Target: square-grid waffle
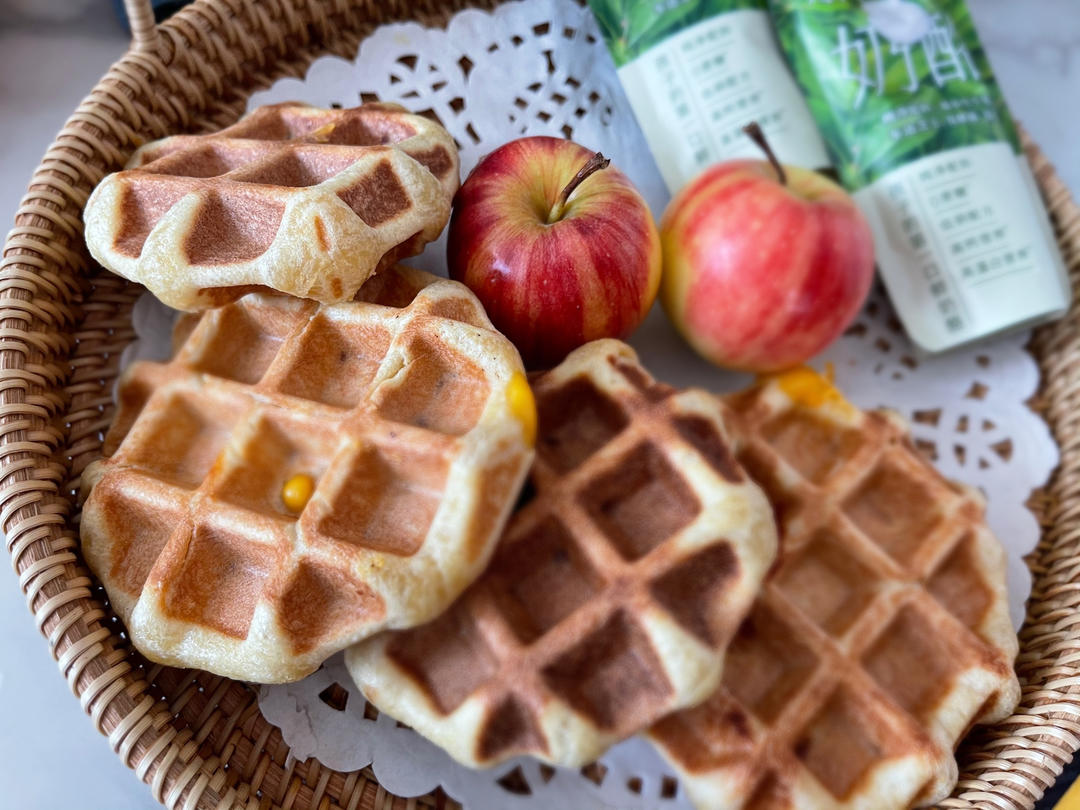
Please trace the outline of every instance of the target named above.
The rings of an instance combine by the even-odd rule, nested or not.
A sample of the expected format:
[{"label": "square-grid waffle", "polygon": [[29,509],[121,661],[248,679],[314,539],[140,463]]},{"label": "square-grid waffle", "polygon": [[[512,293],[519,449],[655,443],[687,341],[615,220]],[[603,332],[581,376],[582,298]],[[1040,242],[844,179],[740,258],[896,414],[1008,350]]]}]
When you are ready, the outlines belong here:
[{"label": "square-grid waffle", "polygon": [[1012,711],[1020,694],[1012,663],[1019,647],[1007,613],[1004,551],[985,525],[983,501],[976,493],[945,481],[911,444],[906,425],[894,414],[858,411],[821,377],[800,369],[730,398],[739,460],[770,496],[780,524],[781,553],[748,618],[730,644],[722,685],[705,704],[662,720],[648,734],[677,768],[695,805],[712,810],[812,810],[830,808],[894,810],[937,801],[950,791],[957,777],[953,750],[973,723],[997,721]]},{"label": "square-grid waffle", "polygon": [[560,765],[579,766],[673,710],[703,700],[717,684],[725,646],[744,616],[776,551],[776,532],[768,502],[736,462],[727,444],[721,402],[701,390],[678,391],[653,382],[626,344],[605,339],[573,351],[561,365],[533,380],[539,415],[537,458],[532,470],[533,496],[512,518],[487,572],[447,613],[423,627],[374,637],[346,651],[346,664],[371,703],[438,743],[459,761],[474,766],[490,765],[523,753]]},{"label": "square-grid waffle", "polygon": [[[484,569],[531,461],[535,410],[519,357],[509,341],[492,329],[475,297],[461,284],[394,267],[363,288],[360,301],[331,305],[257,293],[178,324],[179,352],[166,364],[138,362],[126,372],[119,387],[119,412],[105,444],[106,457],[85,470],[81,533],[85,559],[104,584],[136,647],[152,660],[254,681],[279,682],[301,678],[334,652],[380,629],[413,626],[436,616]],[[286,489],[296,475],[313,489],[307,502],[291,503]]]},{"label": "square-grid waffle", "polygon": [[262,287],[325,302],[348,301],[371,274],[419,251],[444,229],[459,180],[457,151],[451,136],[438,124],[391,104],[372,103],[348,110],[326,110],[295,103],[261,107],[234,125],[214,134],[170,137],[143,146],[133,155],[126,170],[105,177],[85,206],[86,242],[94,258],[109,270],[143,284],[169,307],[191,311],[222,304]]}]

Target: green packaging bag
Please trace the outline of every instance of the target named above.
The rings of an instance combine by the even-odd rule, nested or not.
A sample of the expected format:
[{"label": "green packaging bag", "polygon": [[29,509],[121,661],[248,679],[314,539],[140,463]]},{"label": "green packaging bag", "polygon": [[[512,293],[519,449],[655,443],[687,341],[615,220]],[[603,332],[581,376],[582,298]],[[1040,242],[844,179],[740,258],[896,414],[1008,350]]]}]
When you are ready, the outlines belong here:
[{"label": "green packaging bag", "polygon": [[882,277],[909,335],[924,351],[937,352],[999,332],[1051,319],[1065,313],[1070,297],[1067,274],[1036,185],[1020,147],[1015,128],[963,0],[769,0],[779,40],[821,132],[837,172],[872,225]]},{"label": "green packaging bag", "polygon": [[668,188],[673,195],[709,164],[737,157],[761,158],[760,151],[741,131],[746,124],[757,120],[783,161],[812,168],[824,168],[829,164],[821,137],[779,49],[764,0],[589,0],[617,69],[622,84]]}]

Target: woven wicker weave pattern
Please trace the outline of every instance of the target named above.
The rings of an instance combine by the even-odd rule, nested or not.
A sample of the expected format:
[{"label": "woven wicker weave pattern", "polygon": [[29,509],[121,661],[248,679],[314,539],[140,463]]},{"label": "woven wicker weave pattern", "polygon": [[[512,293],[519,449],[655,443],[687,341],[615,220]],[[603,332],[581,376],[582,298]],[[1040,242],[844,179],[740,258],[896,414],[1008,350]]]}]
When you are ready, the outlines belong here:
[{"label": "woven wicker weave pattern", "polygon": [[[81,471],[97,456],[112,413],[111,393],[120,353],[132,338],[129,312],[141,289],[91,267],[82,244],[81,209],[94,185],[144,142],[173,133],[210,131],[238,120],[247,94],[283,75],[300,75],[313,58],[326,52],[351,57],[363,37],[381,23],[406,19],[439,26],[462,6],[493,4],[463,0],[202,0],[155,28],[148,4],[129,1],[136,46],[110,70],[68,121],[33,176],[0,262],[0,525],[31,608],[74,692],[108,742],[162,802],[175,808],[409,808],[453,805],[440,795],[405,801],[386,794],[368,770],[346,774],[291,760],[278,732],[261,719],[253,692],[245,685],[200,673],[150,666],[135,654],[111,621],[103,595],[78,558],[75,491]],[[1045,376],[1040,402],[1062,448],[1062,466],[1047,490],[1043,510],[1048,528],[1032,562],[1036,578],[1018,666],[1025,696],[1015,716],[975,735],[961,751],[961,783],[945,808],[1028,808],[1080,745],[1080,684],[1075,663],[1080,654],[1080,442],[1080,383],[1074,370],[1080,348],[1080,311],[1074,309],[1066,319],[1038,333],[1034,346]],[[1051,207],[1075,285],[1080,286],[1080,211],[1037,148],[1028,152]]]}]

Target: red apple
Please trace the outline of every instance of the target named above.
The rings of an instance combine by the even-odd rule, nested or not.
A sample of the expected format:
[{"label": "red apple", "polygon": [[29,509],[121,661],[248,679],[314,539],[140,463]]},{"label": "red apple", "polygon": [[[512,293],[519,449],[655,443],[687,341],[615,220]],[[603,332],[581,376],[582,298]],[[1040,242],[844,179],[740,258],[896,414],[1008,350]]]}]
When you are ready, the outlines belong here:
[{"label": "red apple", "polygon": [[869,292],[874,272],[874,251],[871,230],[850,196],[831,180],[808,170],[780,165],[755,126],[747,129],[766,151],[771,161],[735,160],[708,168],[677,195],[660,220],[664,270],[661,298],[670,319],[699,354],[720,366],[757,372],[775,371],[800,364],[832,343],[854,319]]},{"label": "red apple", "polygon": [[529,137],[509,142],[483,158],[457,192],[448,237],[449,276],[466,284],[482,302],[495,326],[514,342],[529,368],[547,368],[559,362],[568,352],[588,341],[606,337],[625,338],[643,319],[656,297],[661,267],[659,235],[647,205],[625,175],[600,156],[573,142],[551,137]]}]

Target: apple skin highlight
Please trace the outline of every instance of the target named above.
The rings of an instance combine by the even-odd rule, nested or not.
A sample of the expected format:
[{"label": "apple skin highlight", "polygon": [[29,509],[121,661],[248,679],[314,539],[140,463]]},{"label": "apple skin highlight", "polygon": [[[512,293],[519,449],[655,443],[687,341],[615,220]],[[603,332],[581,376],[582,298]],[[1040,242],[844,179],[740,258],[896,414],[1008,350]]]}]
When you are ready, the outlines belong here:
[{"label": "apple skin highlight", "polygon": [[859,312],[872,284],[874,268],[873,238],[868,224],[847,193],[825,177],[803,169],[785,166],[787,185],[780,184],[776,170],[763,160],[738,160],[710,167],[678,194],[661,219],[664,273],[660,298],[671,320],[699,354],[719,366],[755,372],[771,372],[796,366],[814,356],[839,337]]},{"label": "apple skin highlight", "polygon": [[494,325],[517,345],[528,368],[547,368],[559,363],[571,349],[603,337],[625,338],[641,323],[656,297],[661,275],[660,235],[644,201],[625,175],[613,166],[596,170],[579,184],[559,211],[559,195],[595,153],[573,142],[551,137],[529,137],[507,143],[481,160],[457,193],[449,229],[447,258],[451,278],[464,283],[479,297]]}]

